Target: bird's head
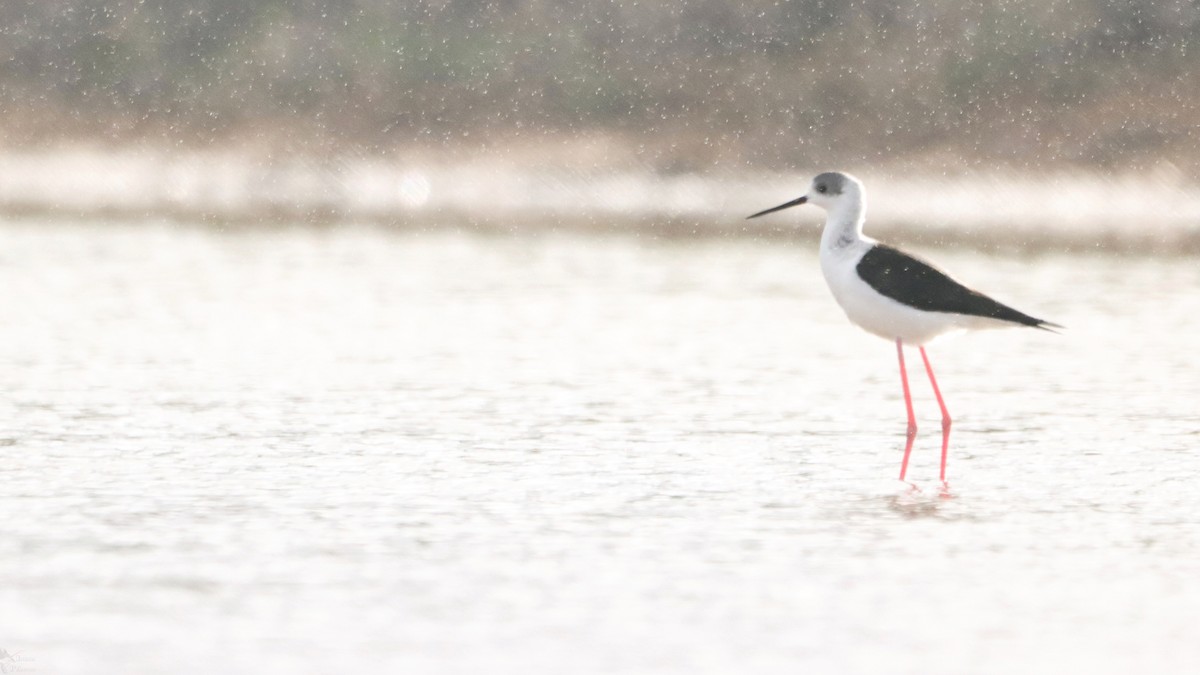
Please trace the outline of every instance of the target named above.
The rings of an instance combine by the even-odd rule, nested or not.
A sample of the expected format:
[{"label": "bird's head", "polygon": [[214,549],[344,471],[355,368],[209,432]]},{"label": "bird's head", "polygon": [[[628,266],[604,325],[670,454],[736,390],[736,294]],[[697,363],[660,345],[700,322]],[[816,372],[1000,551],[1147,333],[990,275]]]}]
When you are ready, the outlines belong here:
[{"label": "bird's head", "polygon": [[851,175],[840,172],[824,172],[813,178],[806,194],[796,199],[751,215],[750,219],[802,204],[810,203],[830,211],[844,204],[860,203],[863,191],[861,182]]}]

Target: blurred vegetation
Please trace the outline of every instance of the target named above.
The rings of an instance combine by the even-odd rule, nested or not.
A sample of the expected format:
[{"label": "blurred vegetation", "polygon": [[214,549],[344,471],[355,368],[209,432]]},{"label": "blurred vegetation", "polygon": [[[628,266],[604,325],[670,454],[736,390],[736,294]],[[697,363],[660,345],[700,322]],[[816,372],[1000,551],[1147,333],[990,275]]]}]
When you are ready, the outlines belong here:
[{"label": "blurred vegetation", "polygon": [[502,146],[586,133],[621,139],[637,154],[661,170],[687,170],[721,164],[770,167],[832,162],[905,160],[972,164],[1117,166],[1168,160],[1193,165],[1200,105],[1200,5],[1176,0],[1023,0],[964,3],[951,0],[690,0],[678,2],[579,0],[42,0],[0,5],[0,134],[9,147],[88,139],[216,145],[282,138],[295,150],[342,148],[385,153],[412,147]]}]

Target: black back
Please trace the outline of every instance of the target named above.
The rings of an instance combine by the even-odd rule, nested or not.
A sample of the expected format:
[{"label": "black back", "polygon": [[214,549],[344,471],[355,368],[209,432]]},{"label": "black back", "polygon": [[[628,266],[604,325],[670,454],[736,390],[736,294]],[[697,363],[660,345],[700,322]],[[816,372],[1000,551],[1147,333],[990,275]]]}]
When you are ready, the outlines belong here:
[{"label": "black back", "polygon": [[857,274],[877,292],[900,303],[925,311],[962,314],[992,318],[1040,328],[1045,322],[1027,315],[966,287],[946,274],[927,263],[890,246],[876,244],[862,257],[856,268]]}]

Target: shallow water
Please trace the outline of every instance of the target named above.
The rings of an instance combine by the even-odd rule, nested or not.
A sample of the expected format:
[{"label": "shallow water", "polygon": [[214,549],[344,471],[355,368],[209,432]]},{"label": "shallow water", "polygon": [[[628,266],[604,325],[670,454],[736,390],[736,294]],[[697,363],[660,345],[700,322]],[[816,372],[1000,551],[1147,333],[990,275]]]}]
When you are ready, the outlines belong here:
[{"label": "shallow water", "polygon": [[904,420],[892,346],[849,327],[828,295],[809,245],[745,240],[653,241],[627,236],[488,236],[354,228],[227,231],[177,226],[9,222],[0,229],[0,280],[5,292],[0,417],[0,592],[8,666],[51,673],[220,672],[1106,673],[1186,671],[1200,665],[1200,405],[1200,364],[1192,349],[1200,327],[1200,266],[1187,259],[1040,256],[1021,260],[933,250],[944,266],[1019,308],[1070,327],[1062,336],[1023,329],[971,335],[934,344],[929,351],[956,423],[949,466],[953,498],[937,495],[938,414],[914,351],[909,360],[921,430],[910,472],[924,490],[913,494],[896,482]]}]

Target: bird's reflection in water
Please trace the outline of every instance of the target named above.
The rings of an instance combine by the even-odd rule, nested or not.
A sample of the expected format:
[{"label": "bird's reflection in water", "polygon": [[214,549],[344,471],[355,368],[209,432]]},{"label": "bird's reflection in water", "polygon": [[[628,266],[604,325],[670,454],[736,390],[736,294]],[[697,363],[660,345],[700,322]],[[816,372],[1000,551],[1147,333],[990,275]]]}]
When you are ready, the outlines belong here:
[{"label": "bird's reflection in water", "polygon": [[963,513],[955,508],[952,512],[948,507],[956,503],[956,495],[947,486],[941,486],[936,490],[921,490],[912,485],[895,494],[887,495],[882,498],[888,510],[906,519],[940,518],[945,519],[958,519],[964,517]]},{"label": "bird's reflection in water", "polygon": [[915,499],[908,495],[893,495],[885,498],[887,509],[906,519],[917,519],[941,517],[942,500],[936,499],[919,498]]}]

